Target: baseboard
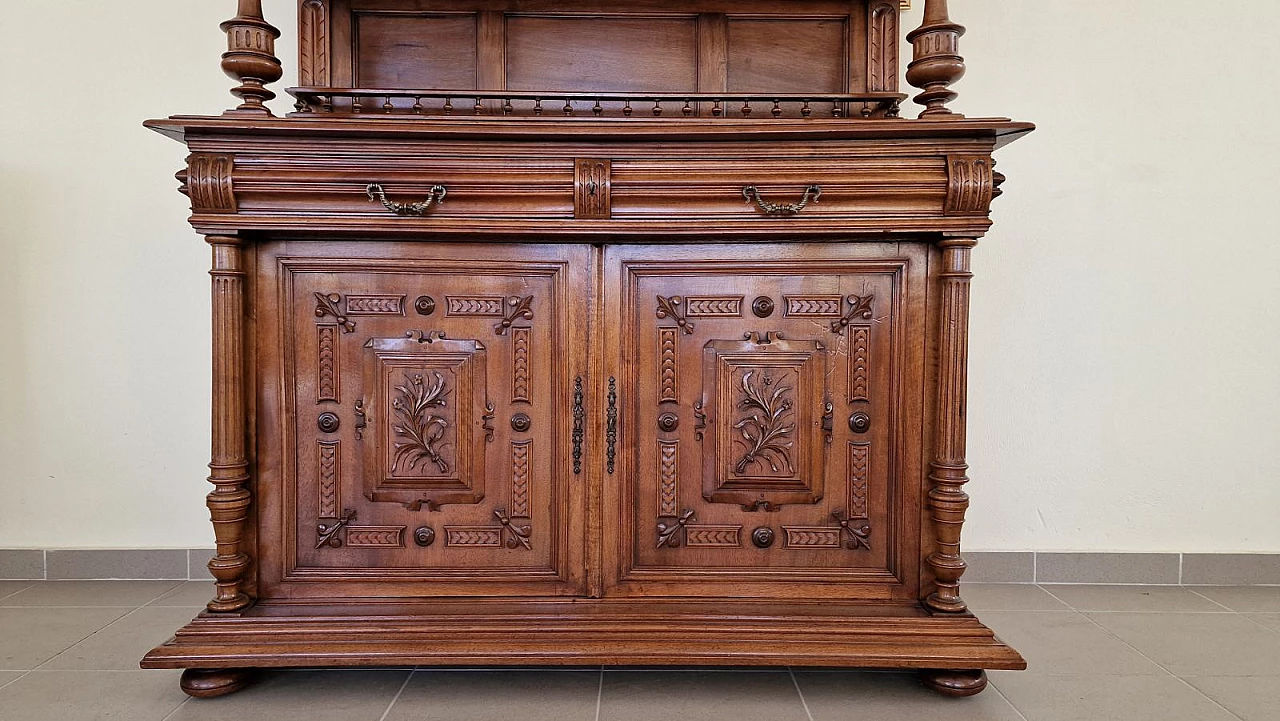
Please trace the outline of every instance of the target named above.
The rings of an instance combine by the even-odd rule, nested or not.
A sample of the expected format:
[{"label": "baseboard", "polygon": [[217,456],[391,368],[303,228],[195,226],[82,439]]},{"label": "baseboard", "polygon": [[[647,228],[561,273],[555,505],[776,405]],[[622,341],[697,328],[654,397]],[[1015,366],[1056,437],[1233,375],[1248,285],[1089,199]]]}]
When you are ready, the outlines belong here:
[{"label": "baseboard", "polygon": [[[963,581],[981,583],[1046,583],[1174,585],[1280,585],[1280,554],[1130,553],[968,552],[963,555],[970,566]],[[156,549],[88,550],[60,549],[40,550],[0,549],[0,580],[210,580],[206,564],[213,554],[213,549]]]}]

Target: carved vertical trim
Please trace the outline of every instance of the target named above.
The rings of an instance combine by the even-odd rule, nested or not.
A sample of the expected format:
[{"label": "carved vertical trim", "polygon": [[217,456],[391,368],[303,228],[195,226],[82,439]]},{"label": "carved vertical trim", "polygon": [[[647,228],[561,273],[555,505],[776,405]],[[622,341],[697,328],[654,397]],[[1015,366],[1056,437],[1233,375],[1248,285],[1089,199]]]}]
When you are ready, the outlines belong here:
[{"label": "carved vertical trim", "polygon": [[611,160],[603,159],[577,159],[575,166],[575,219],[609,219],[611,215]]},{"label": "carved vertical trim", "polygon": [[924,601],[931,609],[943,612],[964,612],[968,608],[959,593],[959,581],[967,567],[960,553],[961,533],[970,499],[963,487],[968,482],[966,456],[967,435],[966,418],[969,306],[971,277],[970,254],[977,241],[970,239],[950,239],[942,242],[943,270],[940,274],[941,294],[937,407],[934,444],[936,456],[931,465],[929,500],[937,549],[926,559],[936,580],[937,590]]},{"label": "carved vertical trim", "polygon": [[659,328],[659,341],[658,346],[659,362],[659,403],[678,403],[677,380],[678,361],[677,350],[677,330],[672,328]]},{"label": "carved vertical trim", "polygon": [[245,323],[244,317],[245,275],[240,238],[211,236],[207,239],[213,248],[212,281],[212,331],[213,359],[211,458],[209,482],[215,487],[206,499],[214,529],[217,549],[208,566],[216,584],[216,596],[208,605],[209,611],[230,612],[243,609],[253,603],[243,588],[250,561],[244,541],[251,499],[246,448]]},{"label": "carved vertical trim", "polygon": [[339,367],[340,359],[337,350],[337,339],[338,331],[336,325],[321,325],[317,327],[318,355],[317,403],[328,401],[340,402],[340,371]]},{"label": "carved vertical trim", "polygon": [[530,483],[532,464],[532,440],[512,441],[512,473],[511,508],[510,517],[515,518],[530,518]]},{"label": "carved vertical trim", "polygon": [[234,214],[238,211],[238,203],[234,193],[233,177],[234,163],[234,156],[201,153],[193,153],[187,159],[188,166],[185,173],[180,173],[178,177],[184,183],[180,190],[189,196],[193,213],[203,213]]},{"label": "carved vertical trim", "polygon": [[328,22],[326,4],[321,0],[305,0],[302,6],[299,22],[300,50],[300,84],[304,86],[325,87],[330,86],[328,59]]},{"label": "carved vertical trim", "polygon": [[532,328],[516,328],[512,330],[513,346],[513,391],[512,403],[531,403],[532,399],[530,387],[530,348],[532,340]]},{"label": "carved vertical trim", "polygon": [[318,485],[319,493],[318,518],[338,518],[338,501],[341,494],[340,481],[340,441],[320,441],[318,445]]},{"label": "carved vertical trim", "polygon": [[848,364],[849,372],[849,401],[870,401],[870,379],[869,375],[870,361],[870,326],[853,326],[850,332],[850,343]]},{"label": "carved vertical trim", "polygon": [[848,446],[848,515],[853,518],[868,518],[868,493],[870,450],[870,443],[864,442],[850,442]]},{"label": "carved vertical trim", "polygon": [[659,450],[660,478],[658,498],[658,515],[662,517],[672,517],[677,516],[679,510],[678,506],[679,496],[678,484],[679,468],[679,441],[658,440]]},{"label": "carved vertical trim", "polygon": [[948,156],[948,175],[949,181],[945,209],[946,215],[985,215],[989,212],[995,189],[993,161],[987,156]]},{"label": "carved vertical trim", "polygon": [[873,92],[896,92],[898,84],[898,29],[900,9],[890,2],[880,2],[871,5],[869,23],[870,27],[868,57],[868,91]]}]

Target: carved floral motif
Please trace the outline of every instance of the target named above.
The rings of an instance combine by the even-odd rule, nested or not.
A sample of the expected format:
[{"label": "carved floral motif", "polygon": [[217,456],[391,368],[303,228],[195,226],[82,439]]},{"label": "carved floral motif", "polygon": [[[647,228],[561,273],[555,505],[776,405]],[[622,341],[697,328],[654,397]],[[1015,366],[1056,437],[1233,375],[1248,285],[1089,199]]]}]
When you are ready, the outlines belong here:
[{"label": "carved floral motif", "polygon": [[398,397],[392,402],[392,408],[400,423],[393,425],[396,436],[405,440],[396,442],[392,468],[393,473],[407,461],[407,469],[412,470],[425,461],[435,462],[441,473],[449,473],[449,464],[441,455],[437,447],[449,426],[447,419],[430,413],[432,409],[446,407],[448,393],[444,376],[437,371],[433,373],[435,381],[427,386],[421,373],[406,377],[407,384],[397,386]]},{"label": "carved floral motif", "polygon": [[741,387],[744,397],[738,405],[743,409],[760,411],[736,422],[732,428],[739,431],[746,442],[748,450],[735,464],[734,471],[743,476],[752,465],[766,463],[775,474],[783,470],[779,464],[784,465],[789,473],[795,473],[790,454],[794,443],[787,438],[794,430],[794,424],[787,424],[786,419],[792,405],[791,400],[785,397],[792,389],[780,383],[769,392],[775,381],[769,374],[764,374],[758,384],[751,381],[756,371],[748,371],[742,376]]}]

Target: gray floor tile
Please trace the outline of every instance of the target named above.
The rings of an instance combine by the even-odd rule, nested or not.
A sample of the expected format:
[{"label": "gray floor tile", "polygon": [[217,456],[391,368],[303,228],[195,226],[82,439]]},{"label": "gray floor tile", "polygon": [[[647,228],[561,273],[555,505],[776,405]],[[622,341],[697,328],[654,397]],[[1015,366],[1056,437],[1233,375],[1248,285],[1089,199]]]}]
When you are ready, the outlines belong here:
[{"label": "gray floor tile", "polygon": [[296,718],[311,721],[379,721],[406,680],[410,671],[351,670],[261,671],[246,689],[230,695],[212,699],[194,699],[180,708],[168,721],[291,721]]},{"label": "gray floor tile", "polygon": [[46,578],[51,580],[134,579],[185,579],[189,577],[187,549],[93,549],[87,550],[71,549],[67,550],[51,550],[46,553]]},{"label": "gray floor tile", "polygon": [[0,705],[5,721],[161,721],[187,698],[178,687],[178,671],[116,671],[110,672],[36,671],[0,690]]},{"label": "gray floor tile", "polygon": [[964,578],[965,583],[995,583],[1000,584],[1011,583],[1032,584],[1035,580],[1035,554],[1031,552],[967,552],[963,555],[968,565]]},{"label": "gray floor tile", "polygon": [[1188,584],[1243,585],[1280,584],[1280,554],[1197,554],[1190,553],[1182,555],[1183,570],[1181,583]]},{"label": "gray floor tile", "polygon": [[1076,674],[1159,675],[1164,673],[1158,666],[1081,615],[1074,612],[1008,612],[983,613],[982,619],[1003,640],[1022,653],[1033,671],[1040,674]]},{"label": "gray floor tile", "polygon": [[1192,677],[1185,680],[1206,695],[1245,721],[1273,721],[1280,718],[1280,682],[1270,677]]},{"label": "gray floor tile", "polygon": [[1280,634],[1265,633],[1256,623],[1236,614],[1150,614],[1100,613],[1089,617],[1176,675],[1230,676],[1265,675],[1280,677]]},{"label": "gray floor tile", "polygon": [[700,672],[696,671],[652,672],[619,672],[605,671],[599,718],[603,721],[653,721],[657,719],[697,719],[701,721],[807,721],[807,715],[790,674],[785,671],[773,673]]},{"label": "gray floor tile", "polygon": [[1232,715],[1197,691],[1175,678],[1167,676],[1056,676],[1023,673],[999,675],[994,682],[997,688],[1030,721],[1235,721]]},{"label": "gray floor tile", "polygon": [[1001,695],[990,689],[978,696],[962,699],[945,698],[925,688],[915,674],[850,672],[811,673],[796,671],[796,681],[814,721],[846,721],[850,719],[916,719],[937,718],[949,721],[1021,721],[1021,717]]},{"label": "gray floor tile", "polygon": [[1,688],[15,681],[27,673],[26,671],[0,671],[0,688]]},{"label": "gray floor tile", "polygon": [[1202,595],[1237,612],[1260,613],[1280,613],[1280,587],[1193,587],[1193,591]]},{"label": "gray floor tile", "polygon": [[1055,585],[1048,588],[1048,592],[1080,611],[1142,612],[1147,613],[1188,612],[1227,612],[1222,606],[1206,599],[1184,588],[1164,586]]},{"label": "gray floor tile", "polygon": [[64,651],[42,666],[40,670],[136,670],[140,660],[148,651],[172,637],[175,631],[190,621],[202,609],[198,608],[144,607],[134,611]]},{"label": "gray floor tile", "polygon": [[157,606],[203,607],[216,596],[216,589],[212,581],[192,581],[181,583],[171,590],[158,597],[146,605]]},{"label": "gray floor tile", "polygon": [[120,606],[135,607],[148,603],[177,586],[181,582],[169,581],[50,581],[37,583],[1,601],[0,606],[26,606],[97,607]]},{"label": "gray floor tile", "polygon": [[4,599],[13,595],[33,585],[34,581],[0,581],[0,603]]},{"label": "gray floor tile", "polygon": [[986,611],[1057,611],[1069,610],[1068,606],[1038,586],[1027,584],[963,584],[962,589],[962,596],[974,613],[982,613]]},{"label": "gray floor tile", "polygon": [[0,670],[25,670],[34,668],[119,618],[131,610],[126,608],[0,608]]},{"label": "gray floor tile", "polygon": [[1249,618],[1280,633],[1280,614],[1244,614]]},{"label": "gray floor tile", "polygon": [[1036,557],[1037,568],[1036,581],[1043,583],[1057,583],[1160,584],[1175,585],[1179,583],[1179,571],[1180,559],[1178,554],[1118,553],[1038,553]]},{"label": "gray floor tile", "polygon": [[554,671],[498,670],[492,671],[416,671],[385,721],[511,721],[595,721],[601,680],[601,671]]}]

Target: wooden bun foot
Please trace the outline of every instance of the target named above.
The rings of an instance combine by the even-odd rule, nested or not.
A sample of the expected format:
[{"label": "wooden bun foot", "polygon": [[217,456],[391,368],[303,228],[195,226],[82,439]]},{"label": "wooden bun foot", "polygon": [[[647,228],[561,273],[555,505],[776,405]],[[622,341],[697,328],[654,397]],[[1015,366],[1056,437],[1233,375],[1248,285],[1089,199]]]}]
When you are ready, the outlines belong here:
[{"label": "wooden bun foot", "polygon": [[245,669],[185,669],[181,677],[180,687],[186,694],[195,698],[212,698],[237,692],[247,685],[251,676],[251,672]]},{"label": "wooden bun foot", "polygon": [[925,686],[943,695],[955,697],[965,697],[980,694],[989,684],[984,670],[939,670],[931,669],[922,671],[920,675]]}]

